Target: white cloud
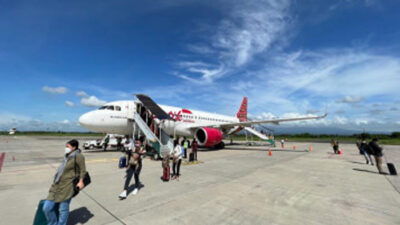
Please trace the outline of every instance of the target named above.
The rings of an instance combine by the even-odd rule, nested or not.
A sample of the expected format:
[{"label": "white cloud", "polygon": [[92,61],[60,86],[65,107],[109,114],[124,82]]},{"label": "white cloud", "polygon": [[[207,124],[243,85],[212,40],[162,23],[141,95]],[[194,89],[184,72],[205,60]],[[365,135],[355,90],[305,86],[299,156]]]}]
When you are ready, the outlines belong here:
[{"label": "white cloud", "polygon": [[44,86],[42,89],[42,91],[53,94],[63,94],[67,93],[68,89],[64,87],[60,86],[61,87],[54,87]]},{"label": "white cloud", "polygon": [[69,124],[70,122],[70,121],[66,119],[60,122],[63,124]]},{"label": "white cloud", "polygon": [[77,93],[76,91],[76,95],[80,97],[85,98],[89,97],[89,96],[86,92],[82,91],[78,91]]},{"label": "white cloud", "polygon": [[[233,6],[231,11],[227,17],[220,21],[216,28],[217,32],[208,39],[208,44],[190,45],[188,49],[202,58],[214,59],[215,63],[209,63],[197,60],[192,62],[185,61],[177,64],[185,72],[179,72],[181,78],[196,83],[204,82],[210,83],[226,75],[230,74],[246,64],[255,56],[260,53],[268,51],[272,45],[277,45],[277,42],[283,42],[289,35],[282,35],[287,28],[290,22],[289,10],[290,2],[286,0],[281,1],[267,0],[254,2],[252,1],[245,1]],[[225,6],[222,10],[226,10]]]},{"label": "white cloud", "polygon": [[368,119],[358,118],[360,119],[357,119],[354,121],[356,125],[368,125],[369,123]]},{"label": "white cloud", "polygon": [[99,99],[95,96],[89,96],[91,97],[83,98],[81,100],[81,104],[88,107],[96,107],[104,105],[107,102]]},{"label": "white cloud", "polygon": [[28,116],[13,113],[5,112],[0,112],[0,125],[13,124],[15,124],[32,120],[32,118]]},{"label": "white cloud", "polygon": [[288,10],[290,3],[289,1],[279,1],[266,0],[256,2],[248,1],[235,5],[230,17],[223,20],[220,25],[213,44],[217,48],[222,49],[221,56],[233,61],[235,66],[240,66],[248,62],[254,55],[268,50],[275,41],[279,38],[284,38],[280,36],[286,29],[289,21],[289,17]]},{"label": "white cloud", "polygon": [[339,103],[347,103],[352,104],[361,102],[365,99],[361,96],[346,96],[342,99],[337,101]]},{"label": "white cloud", "polygon": [[258,116],[257,117],[258,120],[264,120],[273,119],[277,118],[275,115],[269,112],[266,112],[262,113]]},{"label": "white cloud", "polygon": [[68,101],[65,101],[65,105],[69,107],[73,107],[74,105],[74,103],[70,101],[66,100]]},{"label": "white cloud", "polygon": [[17,128],[20,131],[84,131],[77,123],[66,119],[61,121],[47,122],[43,121],[24,115],[14,113],[6,112],[0,112],[0,130],[8,130],[13,127]]}]

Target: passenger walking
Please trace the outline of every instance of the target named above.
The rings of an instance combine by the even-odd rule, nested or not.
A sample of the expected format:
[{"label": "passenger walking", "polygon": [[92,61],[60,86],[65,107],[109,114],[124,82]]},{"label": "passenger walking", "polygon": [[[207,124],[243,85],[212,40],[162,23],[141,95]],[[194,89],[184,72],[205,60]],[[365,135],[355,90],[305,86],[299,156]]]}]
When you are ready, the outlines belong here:
[{"label": "passenger walking", "polygon": [[103,147],[103,151],[107,151],[105,150],[107,149],[110,138],[109,135],[107,135],[104,140]]},{"label": "passenger walking", "polygon": [[365,140],[364,139],[361,143],[361,151],[362,151],[365,158],[366,158],[367,164],[369,164],[369,162],[372,166],[374,165],[371,155],[373,155],[373,151],[371,147],[369,146]]},{"label": "passenger walking", "polygon": [[191,146],[193,153],[194,157],[194,161],[197,161],[197,155],[198,147],[198,143],[195,138],[194,138],[191,144]]},{"label": "passenger walking", "polygon": [[361,144],[361,140],[359,139],[356,140],[356,145],[359,151],[359,155],[360,153],[362,156],[363,152],[362,154]]},{"label": "passenger walking", "polygon": [[281,148],[284,149],[284,144],[285,142],[283,138],[280,142],[281,142]]},{"label": "passenger walking", "polygon": [[122,147],[122,143],[121,145],[122,141],[122,137],[117,137],[117,150],[120,151],[121,151]]},{"label": "passenger walking", "polygon": [[357,139],[356,144],[357,147],[359,151],[359,155],[360,154],[364,156],[366,160],[366,164],[369,164],[369,160],[367,154],[363,148],[362,147],[362,143],[360,139]]},{"label": "passenger walking", "polygon": [[125,139],[124,150],[128,153],[130,150],[131,152],[134,148],[134,142],[133,138],[127,135],[125,137],[126,141]]},{"label": "passenger walking", "polygon": [[376,165],[378,170],[380,174],[387,174],[385,173],[384,173],[382,168],[383,154],[383,150],[381,146],[379,146],[378,140],[377,138],[373,138],[373,139],[369,144],[369,145],[372,150],[373,151],[376,162]]},{"label": "passenger walking", "polygon": [[[76,140],[70,140],[66,145],[64,159],[63,163],[60,165],[54,178],[54,181],[49,191],[49,194],[43,205],[43,211],[49,225],[65,225],[67,222],[69,214],[69,207],[71,200],[74,195],[75,191],[74,183],[74,179],[79,176],[79,181],[76,186],[81,190],[84,188],[83,178],[86,172],[85,159],[81,152],[79,148],[79,142]],[[56,204],[59,204],[59,214],[58,219],[55,210]]]},{"label": "passenger walking", "polygon": [[136,195],[138,192],[140,188],[140,182],[139,177],[142,167],[142,160],[141,156],[146,153],[146,152],[142,146],[140,145],[140,141],[138,141],[138,143],[135,147],[134,151],[127,151],[128,157],[128,163],[126,173],[126,177],[124,185],[124,189],[122,193],[118,196],[122,199],[125,199],[127,196],[130,182],[132,178],[133,175],[135,180],[134,190],[132,191],[132,195]]},{"label": "passenger walking", "polygon": [[178,179],[179,181],[180,171],[180,167],[182,159],[182,148],[179,144],[179,142],[180,141],[176,140],[174,142],[174,149],[170,152],[170,156],[171,154],[173,158],[173,170],[172,179]]},{"label": "passenger walking", "polygon": [[332,139],[331,144],[333,148],[335,154],[338,154],[339,153],[338,149],[339,151],[339,143],[337,139]]}]

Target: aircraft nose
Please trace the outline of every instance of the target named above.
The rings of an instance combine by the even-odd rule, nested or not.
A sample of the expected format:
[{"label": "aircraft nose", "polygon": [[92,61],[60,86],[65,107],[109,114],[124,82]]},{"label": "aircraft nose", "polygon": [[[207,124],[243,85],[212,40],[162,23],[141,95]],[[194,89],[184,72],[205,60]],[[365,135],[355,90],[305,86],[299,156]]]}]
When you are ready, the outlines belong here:
[{"label": "aircraft nose", "polygon": [[89,125],[90,121],[89,115],[88,114],[90,113],[86,113],[82,115],[81,115],[79,119],[79,124],[83,127],[87,127]]}]

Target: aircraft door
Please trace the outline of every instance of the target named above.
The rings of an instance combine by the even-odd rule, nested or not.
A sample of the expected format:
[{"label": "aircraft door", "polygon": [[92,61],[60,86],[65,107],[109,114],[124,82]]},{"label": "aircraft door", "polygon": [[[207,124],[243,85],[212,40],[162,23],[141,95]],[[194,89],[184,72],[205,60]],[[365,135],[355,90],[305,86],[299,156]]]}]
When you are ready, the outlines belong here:
[{"label": "aircraft door", "polygon": [[133,119],[133,114],[135,113],[136,109],[136,103],[134,102],[128,102],[127,108],[129,109],[125,112],[127,112],[127,118],[132,119]]}]

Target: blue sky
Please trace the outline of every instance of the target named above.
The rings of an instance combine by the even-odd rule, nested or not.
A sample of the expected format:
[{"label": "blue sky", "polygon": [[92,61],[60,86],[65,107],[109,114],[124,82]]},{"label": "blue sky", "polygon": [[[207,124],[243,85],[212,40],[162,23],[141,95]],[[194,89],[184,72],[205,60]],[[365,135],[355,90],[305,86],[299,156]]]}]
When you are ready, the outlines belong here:
[{"label": "blue sky", "polygon": [[326,106],[330,115],[324,120],[292,123],[274,129],[332,130],[388,132],[400,130],[400,96],[398,91],[400,84],[400,2],[392,0],[292,1],[288,0],[234,1],[182,0],[120,1],[0,1],[0,76],[2,85],[0,99],[0,130],[8,130],[11,126],[24,130],[48,130],[83,131],[76,123],[80,115],[108,101],[132,99],[132,93],[146,93],[162,104],[181,106],[231,115],[235,115],[243,96],[248,96],[250,117],[258,118],[292,117],[324,113]]}]

